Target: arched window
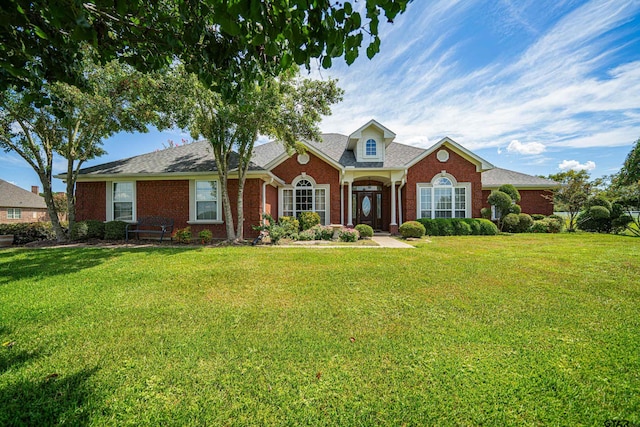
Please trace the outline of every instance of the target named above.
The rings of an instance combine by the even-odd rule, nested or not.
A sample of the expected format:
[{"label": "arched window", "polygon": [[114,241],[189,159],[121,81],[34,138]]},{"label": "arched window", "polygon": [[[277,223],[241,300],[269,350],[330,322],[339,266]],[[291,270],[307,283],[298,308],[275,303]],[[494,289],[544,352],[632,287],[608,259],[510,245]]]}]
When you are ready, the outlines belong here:
[{"label": "arched window", "polygon": [[298,217],[301,212],[315,212],[319,214],[321,220],[321,224],[327,224],[327,206],[328,186],[315,184],[311,177],[304,176],[293,181],[292,188],[284,188],[282,191],[282,215],[287,216]]},{"label": "arched window", "polygon": [[470,183],[458,183],[451,175],[438,175],[434,178],[430,184],[418,184],[419,204],[418,218],[466,218],[468,209],[468,195],[470,188]]},{"label": "arched window", "polygon": [[373,156],[377,156],[377,144],[375,140],[373,139],[369,139],[366,141],[365,148],[365,155],[373,157]]}]

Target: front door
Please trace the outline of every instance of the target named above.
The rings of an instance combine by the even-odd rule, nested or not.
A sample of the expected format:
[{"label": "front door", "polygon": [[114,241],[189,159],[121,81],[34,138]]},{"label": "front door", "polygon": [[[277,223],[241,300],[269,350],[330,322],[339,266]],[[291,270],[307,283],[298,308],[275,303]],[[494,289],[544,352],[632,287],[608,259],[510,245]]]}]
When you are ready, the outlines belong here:
[{"label": "front door", "polygon": [[371,192],[358,192],[357,217],[357,224],[365,224],[370,226],[375,229],[377,225],[375,221],[376,217],[375,213],[377,212],[376,203],[375,193]]}]

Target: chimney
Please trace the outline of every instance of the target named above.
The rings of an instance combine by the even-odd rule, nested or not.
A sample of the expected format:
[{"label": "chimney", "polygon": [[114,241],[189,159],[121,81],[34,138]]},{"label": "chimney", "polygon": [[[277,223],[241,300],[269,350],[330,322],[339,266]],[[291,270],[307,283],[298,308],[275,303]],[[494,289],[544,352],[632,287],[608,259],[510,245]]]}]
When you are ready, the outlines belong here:
[{"label": "chimney", "polygon": [[39,186],[31,186],[31,192],[37,195],[39,195]]}]

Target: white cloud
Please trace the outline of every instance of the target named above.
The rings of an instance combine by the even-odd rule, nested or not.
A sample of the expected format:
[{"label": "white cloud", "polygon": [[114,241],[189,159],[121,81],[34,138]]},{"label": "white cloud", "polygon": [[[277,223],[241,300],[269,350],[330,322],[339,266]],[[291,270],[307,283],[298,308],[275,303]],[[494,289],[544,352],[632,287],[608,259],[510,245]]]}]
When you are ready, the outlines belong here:
[{"label": "white cloud", "polygon": [[594,161],[588,161],[582,165],[579,161],[573,160],[563,160],[559,165],[560,170],[577,170],[575,171],[584,170],[589,171],[595,169],[596,165]]},{"label": "white cloud", "polygon": [[519,154],[528,155],[536,155],[540,154],[545,151],[546,148],[544,144],[538,142],[522,143],[517,140],[512,140],[507,147],[507,151],[511,153],[514,152]]}]

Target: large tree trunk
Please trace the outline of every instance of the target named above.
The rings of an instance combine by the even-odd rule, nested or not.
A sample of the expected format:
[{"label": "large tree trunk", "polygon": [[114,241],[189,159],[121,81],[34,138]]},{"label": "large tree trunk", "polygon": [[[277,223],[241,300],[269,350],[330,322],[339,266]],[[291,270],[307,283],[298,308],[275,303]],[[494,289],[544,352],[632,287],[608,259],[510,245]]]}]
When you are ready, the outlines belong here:
[{"label": "large tree trunk", "polygon": [[61,225],[57,214],[57,210],[54,202],[50,176],[48,180],[46,174],[39,173],[40,181],[43,186],[43,190],[45,202],[47,207],[47,211],[57,240],[59,242],[67,241],[67,237]]},{"label": "large tree trunk", "polygon": [[73,160],[68,160],[67,174],[66,187],[67,209],[68,231],[68,238],[71,239],[71,231],[75,223],[75,180],[76,182],[73,165]]}]

